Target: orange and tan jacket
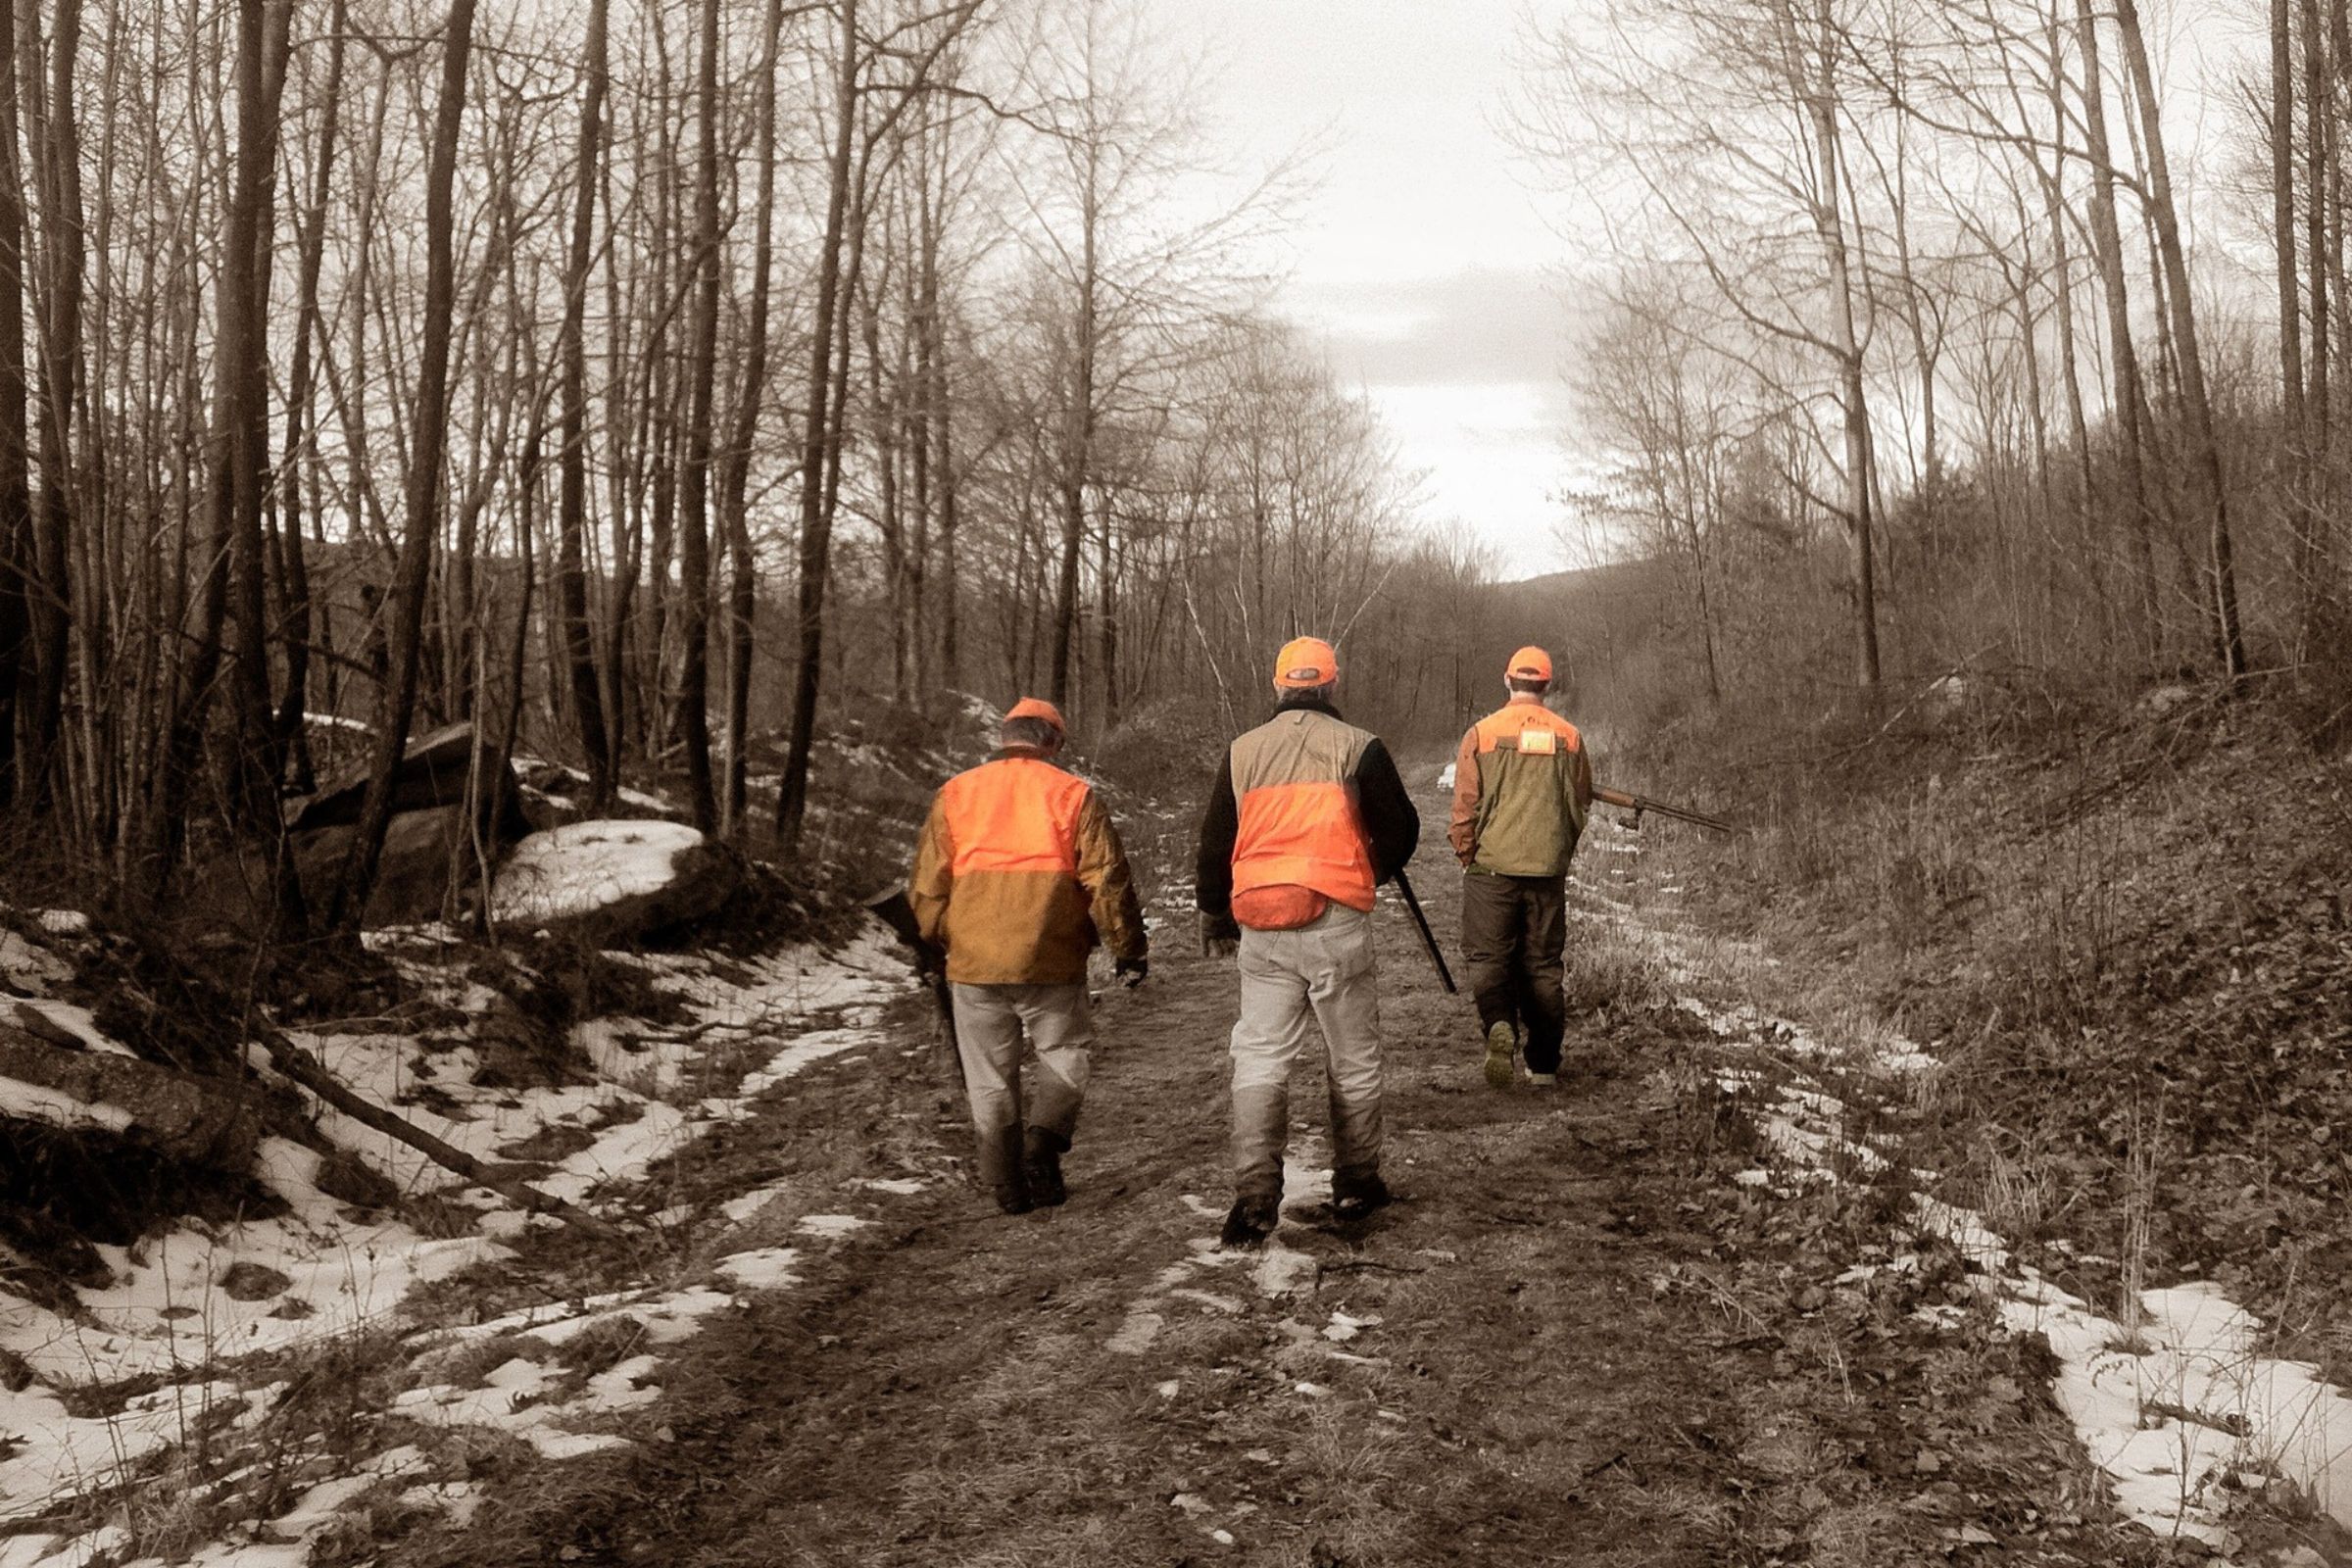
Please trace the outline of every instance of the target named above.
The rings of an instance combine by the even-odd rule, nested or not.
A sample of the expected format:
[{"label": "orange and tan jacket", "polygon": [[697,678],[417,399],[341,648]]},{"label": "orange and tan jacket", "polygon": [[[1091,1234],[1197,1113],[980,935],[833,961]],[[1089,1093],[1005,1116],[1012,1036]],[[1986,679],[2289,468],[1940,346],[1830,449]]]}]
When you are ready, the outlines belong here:
[{"label": "orange and tan jacket", "polygon": [[922,831],[907,891],[922,936],[946,950],[946,976],[953,982],[978,985],[1077,983],[1085,978],[1087,956],[1099,940],[1122,960],[1146,957],[1147,938],[1127,860],[1108,814],[1086,782],[1025,748],[1008,748],[988,762],[955,776],[939,791]]},{"label": "orange and tan jacket", "polygon": [[1591,765],[1576,726],[1548,710],[1540,697],[1524,693],[1466,731],[1456,754],[1454,792],[1447,839],[1462,864],[1473,871],[1527,877],[1564,876],[1593,801]]},{"label": "orange and tan jacket", "polygon": [[1197,902],[1220,934],[1236,922],[1279,930],[1314,917],[1328,900],[1362,911],[1373,907],[1375,888],[1409,860],[1417,839],[1419,818],[1382,742],[1317,700],[1287,701],[1272,719],[1236,739],[1212,786],[1197,861]]}]

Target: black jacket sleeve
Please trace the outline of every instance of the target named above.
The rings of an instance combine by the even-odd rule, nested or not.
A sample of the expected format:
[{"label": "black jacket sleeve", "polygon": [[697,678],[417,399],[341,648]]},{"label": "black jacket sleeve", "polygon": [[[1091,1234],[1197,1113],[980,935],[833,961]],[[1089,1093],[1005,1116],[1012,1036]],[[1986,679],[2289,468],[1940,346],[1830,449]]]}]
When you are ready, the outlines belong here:
[{"label": "black jacket sleeve", "polygon": [[1384,743],[1375,738],[1361,756],[1355,777],[1357,807],[1371,851],[1376,882],[1387,882],[1402,869],[1418,846],[1419,815]]},{"label": "black jacket sleeve", "polygon": [[1238,804],[1233,787],[1230,761],[1218,767],[1200,829],[1196,867],[1196,905],[1209,919],[1209,934],[1216,936],[1238,935],[1238,926],[1231,915],[1232,858],[1238,832]]}]

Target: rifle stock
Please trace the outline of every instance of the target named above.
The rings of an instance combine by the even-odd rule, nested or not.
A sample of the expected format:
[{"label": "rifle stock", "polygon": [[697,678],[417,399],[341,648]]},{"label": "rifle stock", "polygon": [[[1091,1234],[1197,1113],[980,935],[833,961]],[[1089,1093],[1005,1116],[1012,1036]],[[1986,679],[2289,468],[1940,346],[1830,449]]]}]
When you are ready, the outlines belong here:
[{"label": "rifle stock", "polygon": [[1595,787],[1593,794],[1595,801],[1635,812],[1637,828],[1641,816],[1647,811],[1718,832],[1737,833],[1744,831],[1733,823],[1686,808],[1662,803],[1633,793]]},{"label": "rifle stock", "polygon": [[933,1000],[947,1055],[953,1063],[958,1092],[965,1088],[951,993],[945,974],[945,954],[923,938],[904,885],[895,885],[861,902],[866,910],[884,924],[913,955],[918,972]]}]

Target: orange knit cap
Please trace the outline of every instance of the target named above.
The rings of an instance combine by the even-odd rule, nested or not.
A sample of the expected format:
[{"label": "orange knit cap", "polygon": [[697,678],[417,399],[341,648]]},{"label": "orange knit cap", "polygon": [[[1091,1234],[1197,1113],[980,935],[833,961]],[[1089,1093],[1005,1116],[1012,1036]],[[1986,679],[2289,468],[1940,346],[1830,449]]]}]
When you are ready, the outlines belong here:
[{"label": "orange knit cap", "polygon": [[1512,656],[1506,668],[1506,677],[1527,680],[1539,680],[1548,683],[1553,677],[1553,664],[1545,649],[1531,645],[1520,649]]},{"label": "orange knit cap", "polygon": [[1301,637],[1286,643],[1280,652],[1275,664],[1274,685],[1283,690],[1310,689],[1330,684],[1337,679],[1338,671],[1336,653],[1331,644],[1321,638]]},{"label": "orange knit cap", "polygon": [[1022,697],[1004,715],[1006,721],[1023,718],[1041,719],[1051,724],[1057,733],[1066,733],[1066,726],[1060,710],[1050,702],[1032,697]]}]

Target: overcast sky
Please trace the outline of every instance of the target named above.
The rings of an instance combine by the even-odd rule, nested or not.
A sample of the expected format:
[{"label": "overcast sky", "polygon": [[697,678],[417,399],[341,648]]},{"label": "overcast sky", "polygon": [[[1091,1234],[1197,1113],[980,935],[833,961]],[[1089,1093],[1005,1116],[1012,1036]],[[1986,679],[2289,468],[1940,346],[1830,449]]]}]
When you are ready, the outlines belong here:
[{"label": "overcast sky", "polygon": [[1424,470],[1430,517],[1460,516],[1497,549],[1506,576],[1531,575],[1567,565],[1552,533],[1561,514],[1552,498],[1569,475],[1563,365],[1570,318],[1553,273],[1569,257],[1567,244],[1544,226],[1496,129],[1507,86],[1519,0],[1150,0],[1171,42],[1205,48],[1217,95],[1212,132],[1238,162],[1265,164],[1310,142],[1319,178],[1292,232],[1294,270],[1278,303],[1323,345],[1341,380],[1371,395],[1399,443],[1405,464]]}]

